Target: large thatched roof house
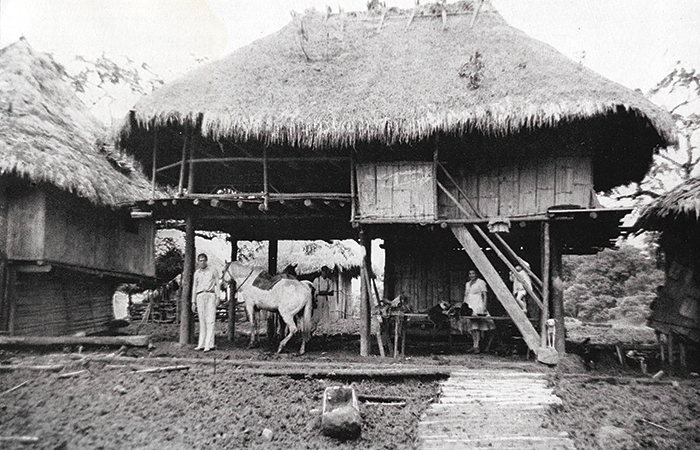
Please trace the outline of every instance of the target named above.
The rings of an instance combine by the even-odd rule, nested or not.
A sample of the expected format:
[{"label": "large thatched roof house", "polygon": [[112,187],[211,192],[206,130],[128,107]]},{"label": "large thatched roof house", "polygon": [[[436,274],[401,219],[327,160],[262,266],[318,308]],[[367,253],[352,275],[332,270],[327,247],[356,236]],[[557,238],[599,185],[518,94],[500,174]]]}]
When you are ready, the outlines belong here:
[{"label": "large thatched roof house", "polygon": [[64,71],[49,55],[37,52],[22,39],[0,51],[0,279],[0,332],[15,334],[39,334],[50,335],[96,330],[112,319],[111,295],[116,282],[154,276],[153,245],[153,221],[133,221],[129,211],[120,205],[153,196],[151,184],[135,166],[133,160],[98,142],[106,131],[75,95]]},{"label": "large thatched roof house", "polygon": [[652,313],[649,319],[649,325],[668,336],[675,335],[688,339],[696,344],[700,344],[700,176],[686,181],[649,204],[642,212],[635,226],[638,230],[657,231],[661,233],[660,243],[665,267],[665,285],[657,290],[658,296],[652,306]]},{"label": "large thatched roof house", "polygon": [[[618,221],[627,211],[602,211],[594,193],[643,178],[655,151],[675,140],[672,118],[638,93],[610,81],[508,25],[487,0],[476,15],[478,2],[420,5],[405,11],[392,8],[368,12],[296,15],[288,26],[180,79],[139,101],[122,130],[122,145],[163,183],[178,187],[180,196],[172,202],[141,202],[136,206],[152,211],[156,217],[192,218],[197,228],[223,230],[241,239],[320,239],[352,237],[361,229],[366,237],[383,237],[386,249],[386,296],[404,293],[417,311],[443,300],[461,301],[468,267],[477,266],[498,298],[493,307],[511,316],[533,348],[540,342],[530,323],[550,315],[548,303],[559,309],[558,263],[561,252],[590,252],[608,245],[618,233]],[[502,254],[527,259],[545,286],[531,309],[544,308],[545,314],[531,313],[530,322],[516,306],[503,282],[511,266],[490,249],[494,247],[487,239],[507,245]],[[493,230],[511,230],[507,237],[483,237],[474,225],[490,225]]]}]

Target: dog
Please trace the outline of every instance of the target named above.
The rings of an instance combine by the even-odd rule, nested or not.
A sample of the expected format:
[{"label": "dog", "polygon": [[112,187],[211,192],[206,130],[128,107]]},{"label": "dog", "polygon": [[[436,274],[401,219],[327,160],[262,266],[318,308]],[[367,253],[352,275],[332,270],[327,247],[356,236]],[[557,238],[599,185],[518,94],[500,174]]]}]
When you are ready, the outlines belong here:
[{"label": "dog", "polygon": [[556,330],[556,326],[555,319],[551,318],[546,321],[547,340],[546,338],[547,347],[554,348],[555,343],[554,345]]}]

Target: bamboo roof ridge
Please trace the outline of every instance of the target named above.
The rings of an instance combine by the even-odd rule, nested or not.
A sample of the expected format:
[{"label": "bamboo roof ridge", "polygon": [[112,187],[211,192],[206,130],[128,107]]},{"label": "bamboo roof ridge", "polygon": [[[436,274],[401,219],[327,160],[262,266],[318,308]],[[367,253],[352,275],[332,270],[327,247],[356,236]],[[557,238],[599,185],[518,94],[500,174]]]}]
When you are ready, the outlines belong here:
[{"label": "bamboo roof ridge", "polygon": [[13,175],[38,183],[45,182],[85,198],[97,205],[116,207],[121,203],[151,197],[151,186],[132,158],[99,141],[106,136],[106,130],[78,98],[70,85],[64,70],[50,55],[35,51],[23,37],[17,42],[0,50],[0,176]]},{"label": "bamboo roof ridge", "polygon": [[[564,121],[616,113],[622,109],[648,119],[659,135],[663,146],[676,142],[674,123],[669,114],[652,104],[642,94],[619,85],[562,55],[555,49],[508,25],[489,3],[485,2],[472,28],[475,4],[472,0],[447,4],[444,24],[441,4],[424,5],[412,10],[395,9],[329,15],[312,12],[294,16],[293,21],[279,31],[238,50],[222,60],[206,65],[141,99],[134,107],[135,126],[148,128],[176,123],[201,123],[201,133],[214,139],[227,138],[242,141],[253,139],[269,143],[309,148],[352,147],[361,142],[377,141],[389,145],[413,142],[437,132],[462,133],[474,131],[502,135],[539,127],[554,126]],[[127,135],[133,122],[127,123],[123,130]]]},{"label": "bamboo roof ridge", "polygon": [[700,177],[695,177],[687,180],[646,206],[641,213],[633,228],[635,229],[658,230],[663,229],[665,224],[670,221],[683,221],[697,224],[700,220]]}]

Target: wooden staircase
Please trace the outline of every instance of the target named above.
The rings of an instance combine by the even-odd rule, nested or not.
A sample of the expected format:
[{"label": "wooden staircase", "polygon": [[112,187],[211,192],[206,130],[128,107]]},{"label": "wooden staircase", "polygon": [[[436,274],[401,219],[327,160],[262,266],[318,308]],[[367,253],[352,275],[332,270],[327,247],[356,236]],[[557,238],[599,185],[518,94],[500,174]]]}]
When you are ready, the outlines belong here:
[{"label": "wooden staircase", "polygon": [[540,336],[531,323],[523,310],[520,308],[512,294],[475,239],[471,232],[467,229],[465,225],[452,225],[451,230],[455,236],[462,245],[464,249],[500,302],[522,335],[525,342],[530,349],[539,357],[542,349]]}]

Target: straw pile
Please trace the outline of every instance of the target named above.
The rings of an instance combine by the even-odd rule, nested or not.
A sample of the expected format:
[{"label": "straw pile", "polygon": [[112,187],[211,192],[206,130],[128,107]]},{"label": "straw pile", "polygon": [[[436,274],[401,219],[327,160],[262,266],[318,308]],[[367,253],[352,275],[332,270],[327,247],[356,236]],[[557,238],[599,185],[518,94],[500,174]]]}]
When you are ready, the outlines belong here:
[{"label": "straw pile", "polygon": [[14,176],[27,179],[35,183],[49,183],[100,205],[115,207],[121,203],[151,197],[149,183],[130,158],[111,147],[98,142],[105,134],[104,128],[76,96],[69,83],[64,69],[49,55],[34,51],[26,40],[22,39],[0,51],[0,176]]},{"label": "straw pile", "polygon": [[676,141],[673,121],[669,115],[649,102],[642,94],[623,87],[574,62],[548,46],[509,26],[486,1],[472,29],[473,1],[463,1],[447,5],[444,23],[441,4],[420,6],[415,10],[390,10],[324,15],[314,12],[296,16],[291,23],[278,32],[238,50],[226,58],[203,67],[138,102],[133,119],[123,130],[126,136],[134,125],[143,128],[201,122],[202,134],[214,139],[227,138],[242,142],[252,140],[295,147],[320,148],[352,147],[362,142],[377,142],[387,145],[415,142],[436,132],[462,134],[477,131],[493,135],[503,135],[527,129],[554,126],[562,122],[623,112],[648,119],[660,137],[649,146],[667,145]]}]

